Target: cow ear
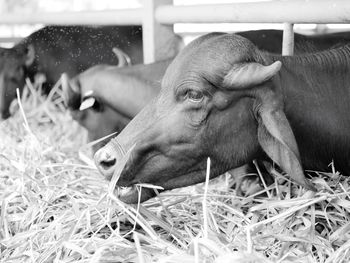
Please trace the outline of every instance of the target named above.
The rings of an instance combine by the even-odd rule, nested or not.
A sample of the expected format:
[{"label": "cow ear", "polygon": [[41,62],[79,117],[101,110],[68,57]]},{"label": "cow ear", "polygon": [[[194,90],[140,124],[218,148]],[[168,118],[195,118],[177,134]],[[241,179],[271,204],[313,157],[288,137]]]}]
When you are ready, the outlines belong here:
[{"label": "cow ear", "polygon": [[273,91],[264,89],[257,92],[258,104],[260,105],[257,113],[258,121],[258,139],[259,143],[266,154],[287,173],[288,173],[292,180],[309,189],[315,191],[314,187],[305,177],[300,160],[300,156],[296,141],[293,132],[281,105],[275,97]]},{"label": "cow ear", "polygon": [[78,89],[77,89],[72,86],[68,76],[65,72],[61,76],[61,81],[63,97],[65,103],[67,107],[71,108],[75,110],[78,110],[80,106],[81,102],[81,94]]},{"label": "cow ear", "polygon": [[35,50],[33,45],[28,45],[26,49],[25,65],[28,67],[28,66],[32,65],[35,59]]},{"label": "cow ear", "polygon": [[283,104],[281,99],[273,88],[272,83],[263,84],[277,74],[283,64],[279,61],[277,61],[267,66],[254,62],[248,62],[235,64],[223,79],[223,86],[228,89],[235,90],[247,90],[247,95],[256,99],[257,108],[258,130],[258,140],[260,145],[266,154],[286,172],[289,174],[294,181],[310,189],[316,190],[306,179],[301,165],[300,156],[296,141],[290,125],[283,110]]},{"label": "cow ear", "polygon": [[240,63],[234,65],[231,69],[226,75],[223,80],[223,87],[230,89],[238,89],[249,88],[260,84],[272,78],[280,69],[282,64],[279,60],[267,66],[265,66],[259,63],[254,62]]},{"label": "cow ear", "polygon": [[116,47],[115,46],[112,50],[114,54],[115,54],[118,59],[118,63],[117,67],[131,66],[131,60],[129,56],[124,52],[120,49]]}]

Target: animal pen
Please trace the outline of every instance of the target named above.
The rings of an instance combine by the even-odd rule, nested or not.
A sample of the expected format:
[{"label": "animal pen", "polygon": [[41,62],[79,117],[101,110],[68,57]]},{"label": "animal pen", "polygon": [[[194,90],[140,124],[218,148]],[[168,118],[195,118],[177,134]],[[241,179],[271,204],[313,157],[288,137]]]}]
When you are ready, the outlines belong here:
[{"label": "animal pen", "polygon": [[[40,84],[27,81],[27,91],[31,96],[23,95],[19,103],[19,109],[13,118],[0,123],[0,194],[1,198],[0,237],[0,262],[217,262],[350,262],[350,199],[350,180],[338,173],[332,164],[329,171],[321,171],[312,179],[321,191],[314,193],[291,184],[275,169],[270,172],[283,184],[268,186],[253,186],[252,194],[245,197],[237,196],[234,189],[229,188],[238,180],[228,173],[215,180],[194,186],[162,193],[156,198],[135,206],[127,205],[112,196],[107,195],[109,185],[99,174],[94,166],[83,136],[75,136],[85,131],[75,125],[63,107],[59,86],[55,87],[48,97],[41,97],[36,89]],[[293,24],[304,23],[331,24],[350,23],[350,4],[348,0],[311,1],[305,0],[253,2],[246,3],[174,6],[171,0],[145,0],[143,8],[91,12],[41,13],[33,15],[1,14],[0,24],[99,25],[143,25],[144,64],[156,61],[175,53],[173,23],[278,23],[284,25],[283,44],[283,55],[293,55]],[[257,174],[261,176],[259,167],[256,163]]]}]

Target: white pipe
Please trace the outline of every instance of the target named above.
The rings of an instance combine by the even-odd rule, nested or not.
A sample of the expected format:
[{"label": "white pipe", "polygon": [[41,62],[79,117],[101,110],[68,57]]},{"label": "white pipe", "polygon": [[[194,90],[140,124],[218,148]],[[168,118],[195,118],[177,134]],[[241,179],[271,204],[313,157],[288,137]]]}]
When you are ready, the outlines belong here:
[{"label": "white pipe", "polygon": [[156,11],[156,19],[161,23],[167,24],[180,23],[238,23],[242,22],[249,23],[337,23],[350,23],[350,0],[294,0],[292,1],[278,1],[258,2],[227,4],[207,5],[175,6],[167,5],[158,7]]},{"label": "white pipe", "polygon": [[23,38],[19,37],[0,37],[0,43],[7,43],[5,42],[9,43],[13,43],[18,42]]},{"label": "white pipe", "polygon": [[285,56],[292,56],[294,52],[294,35],[293,24],[288,23],[284,23],[283,37],[282,48],[282,55]]},{"label": "white pipe", "polygon": [[[350,23],[350,0],[294,0],[292,1],[277,1],[223,4],[180,6],[165,5],[157,7],[155,16],[158,22],[166,24],[183,23],[286,23]],[[134,9],[120,9],[104,11],[92,11],[56,13],[18,14],[1,14],[0,19],[0,24],[34,24],[87,25],[91,24],[98,25],[142,25],[143,8],[136,8]]]},{"label": "white pipe", "polygon": [[134,9],[123,9],[103,11],[94,11],[72,12],[43,13],[21,14],[0,14],[0,24],[38,24],[61,25],[142,25],[142,8],[136,8]]}]

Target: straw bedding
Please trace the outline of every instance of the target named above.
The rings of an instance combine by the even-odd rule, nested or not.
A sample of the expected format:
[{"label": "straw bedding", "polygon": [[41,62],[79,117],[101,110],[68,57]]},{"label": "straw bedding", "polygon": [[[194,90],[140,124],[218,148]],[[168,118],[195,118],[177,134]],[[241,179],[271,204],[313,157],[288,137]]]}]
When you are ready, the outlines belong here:
[{"label": "straw bedding", "polygon": [[36,91],[40,83],[33,85],[27,81],[27,87],[14,116],[0,124],[0,262],[192,262],[250,262],[350,262],[350,207],[349,178],[339,175],[332,166],[333,172],[319,174],[312,180],[320,191],[315,194],[292,184],[276,170],[271,170],[278,182],[278,186],[261,187],[256,184],[247,184],[253,194],[243,198],[236,195],[235,190],[230,188],[237,178],[227,174],[209,182],[186,188],[165,192],[141,205],[131,206],[122,203],[112,195],[108,195],[108,184],[93,166],[89,145],[86,145],[86,132],[73,121],[62,105],[58,84],[48,97],[43,97]]}]

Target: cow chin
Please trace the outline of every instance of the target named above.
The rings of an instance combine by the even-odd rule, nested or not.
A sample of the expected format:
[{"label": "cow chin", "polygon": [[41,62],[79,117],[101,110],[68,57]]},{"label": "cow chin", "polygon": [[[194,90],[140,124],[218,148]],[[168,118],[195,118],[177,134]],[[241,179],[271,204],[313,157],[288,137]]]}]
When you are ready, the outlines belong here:
[{"label": "cow chin", "polygon": [[119,187],[117,186],[114,192],[115,196],[117,196],[119,200],[120,200],[125,203],[130,204],[135,204],[137,203],[146,201],[151,198],[155,196],[155,191],[153,190],[154,189],[141,187],[141,186],[134,185],[130,187]]}]

